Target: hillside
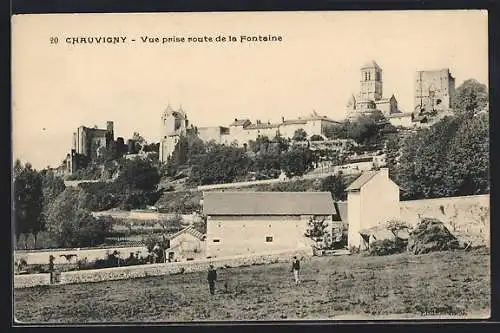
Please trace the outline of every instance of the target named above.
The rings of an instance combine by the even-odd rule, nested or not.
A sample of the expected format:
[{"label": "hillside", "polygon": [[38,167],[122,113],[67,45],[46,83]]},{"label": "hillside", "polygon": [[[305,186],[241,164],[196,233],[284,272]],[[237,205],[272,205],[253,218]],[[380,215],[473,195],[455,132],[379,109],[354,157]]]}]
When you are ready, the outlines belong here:
[{"label": "hillside", "polygon": [[366,257],[359,255],[331,257],[315,257],[302,261],[302,284],[295,287],[288,263],[234,268],[218,268],[218,293],[210,298],[205,272],[119,281],[30,288],[15,291],[15,315],[18,320],[29,323],[145,322],[215,320],[253,320],[336,319],[355,318],[360,319],[392,317],[409,318],[444,316],[476,316],[488,317],[490,309],[490,275],[489,253],[485,250],[475,250],[471,252],[444,252],[418,256],[407,254],[378,257]]}]

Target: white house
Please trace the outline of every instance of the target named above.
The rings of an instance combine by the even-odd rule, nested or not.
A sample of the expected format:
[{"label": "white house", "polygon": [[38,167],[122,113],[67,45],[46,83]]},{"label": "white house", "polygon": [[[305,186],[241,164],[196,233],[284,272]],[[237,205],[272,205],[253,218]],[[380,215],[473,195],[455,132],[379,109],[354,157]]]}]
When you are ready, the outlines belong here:
[{"label": "white house", "polygon": [[285,250],[303,250],[308,252],[312,251],[311,242],[305,235],[309,219],[313,217],[324,219],[328,223],[336,212],[330,192],[237,192],[204,192],[203,205],[203,210],[207,217],[207,256],[214,257],[262,253]]},{"label": "white house", "polygon": [[366,245],[359,231],[373,227],[392,219],[398,219],[400,215],[399,194],[399,187],[389,177],[387,168],[383,168],[377,171],[366,171],[352,183],[346,190],[348,194],[347,214],[349,218],[348,237],[348,247],[355,247],[366,248]]}]

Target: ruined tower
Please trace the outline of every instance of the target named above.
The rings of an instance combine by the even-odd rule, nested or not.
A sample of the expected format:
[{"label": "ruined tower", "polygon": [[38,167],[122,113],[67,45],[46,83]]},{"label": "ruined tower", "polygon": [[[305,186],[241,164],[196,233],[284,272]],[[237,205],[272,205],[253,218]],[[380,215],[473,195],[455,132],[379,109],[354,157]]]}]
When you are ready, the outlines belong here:
[{"label": "ruined tower", "polygon": [[420,71],[417,70],[415,80],[415,103],[414,112],[418,113],[422,112],[427,113],[431,112],[447,111],[451,109],[451,103],[455,90],[455,80],[448,69]]}]

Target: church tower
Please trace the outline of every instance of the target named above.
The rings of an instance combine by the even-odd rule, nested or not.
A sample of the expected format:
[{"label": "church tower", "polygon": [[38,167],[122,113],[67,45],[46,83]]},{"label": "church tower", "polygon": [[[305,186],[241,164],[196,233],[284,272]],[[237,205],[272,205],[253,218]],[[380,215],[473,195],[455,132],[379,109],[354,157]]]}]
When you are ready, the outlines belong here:
[{"label": "church tower", "polygon": [[186,113],[182,110],[182,106],[176,111],[172,109],[169,104],[162,114],[161,118],[162,124],[162,133],[161,133],[159,158],[161,162],[166,162],[168,158],[173,152],[181,136],[186,135],[186,130],[188,126],[188,122]]},{"label": "church tower", "polygon": [[361,67],[361,75],[360,90],[359,99],[365,101],[377,101],[382,99],[382,68],[373,60]]}]

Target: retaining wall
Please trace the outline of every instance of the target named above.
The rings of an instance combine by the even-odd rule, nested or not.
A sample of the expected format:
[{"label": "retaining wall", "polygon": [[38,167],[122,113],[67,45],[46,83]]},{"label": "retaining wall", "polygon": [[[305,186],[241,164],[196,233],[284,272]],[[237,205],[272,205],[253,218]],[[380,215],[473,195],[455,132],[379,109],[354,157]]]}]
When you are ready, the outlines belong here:
[{"label": "retaining wall", "polygon": [[[204,259],[182,262],[131,266],[111,268],[65,272],[61,272],[61,279],[59,284],[63,284],[117,280],[174,274],[207,271],[209,264],[213,264],[216,268],[226,267],[235,267],[259,264],[267,264],[279,262],[290,262],[292,256],[296,255],[300,257],[308,257],[312,255],[310,248],[300,250],[289,250],[249,256],[238,256],[222,258]],[[23,288],[50,284],[50,274],[32,274],[28,275],[14,275],[14,288]]]},{"label": "retaining wall", "polygon": [[400,202],[400,216],[402,220],[407,222],[411,225],[415,225],[424,217],[436,218],[443,222],[450,231],[458,237],[467,240],[471,241],[476,245],[490,245],[490,196],[488,195],[482,195],[454,197],[406,201]]}]

